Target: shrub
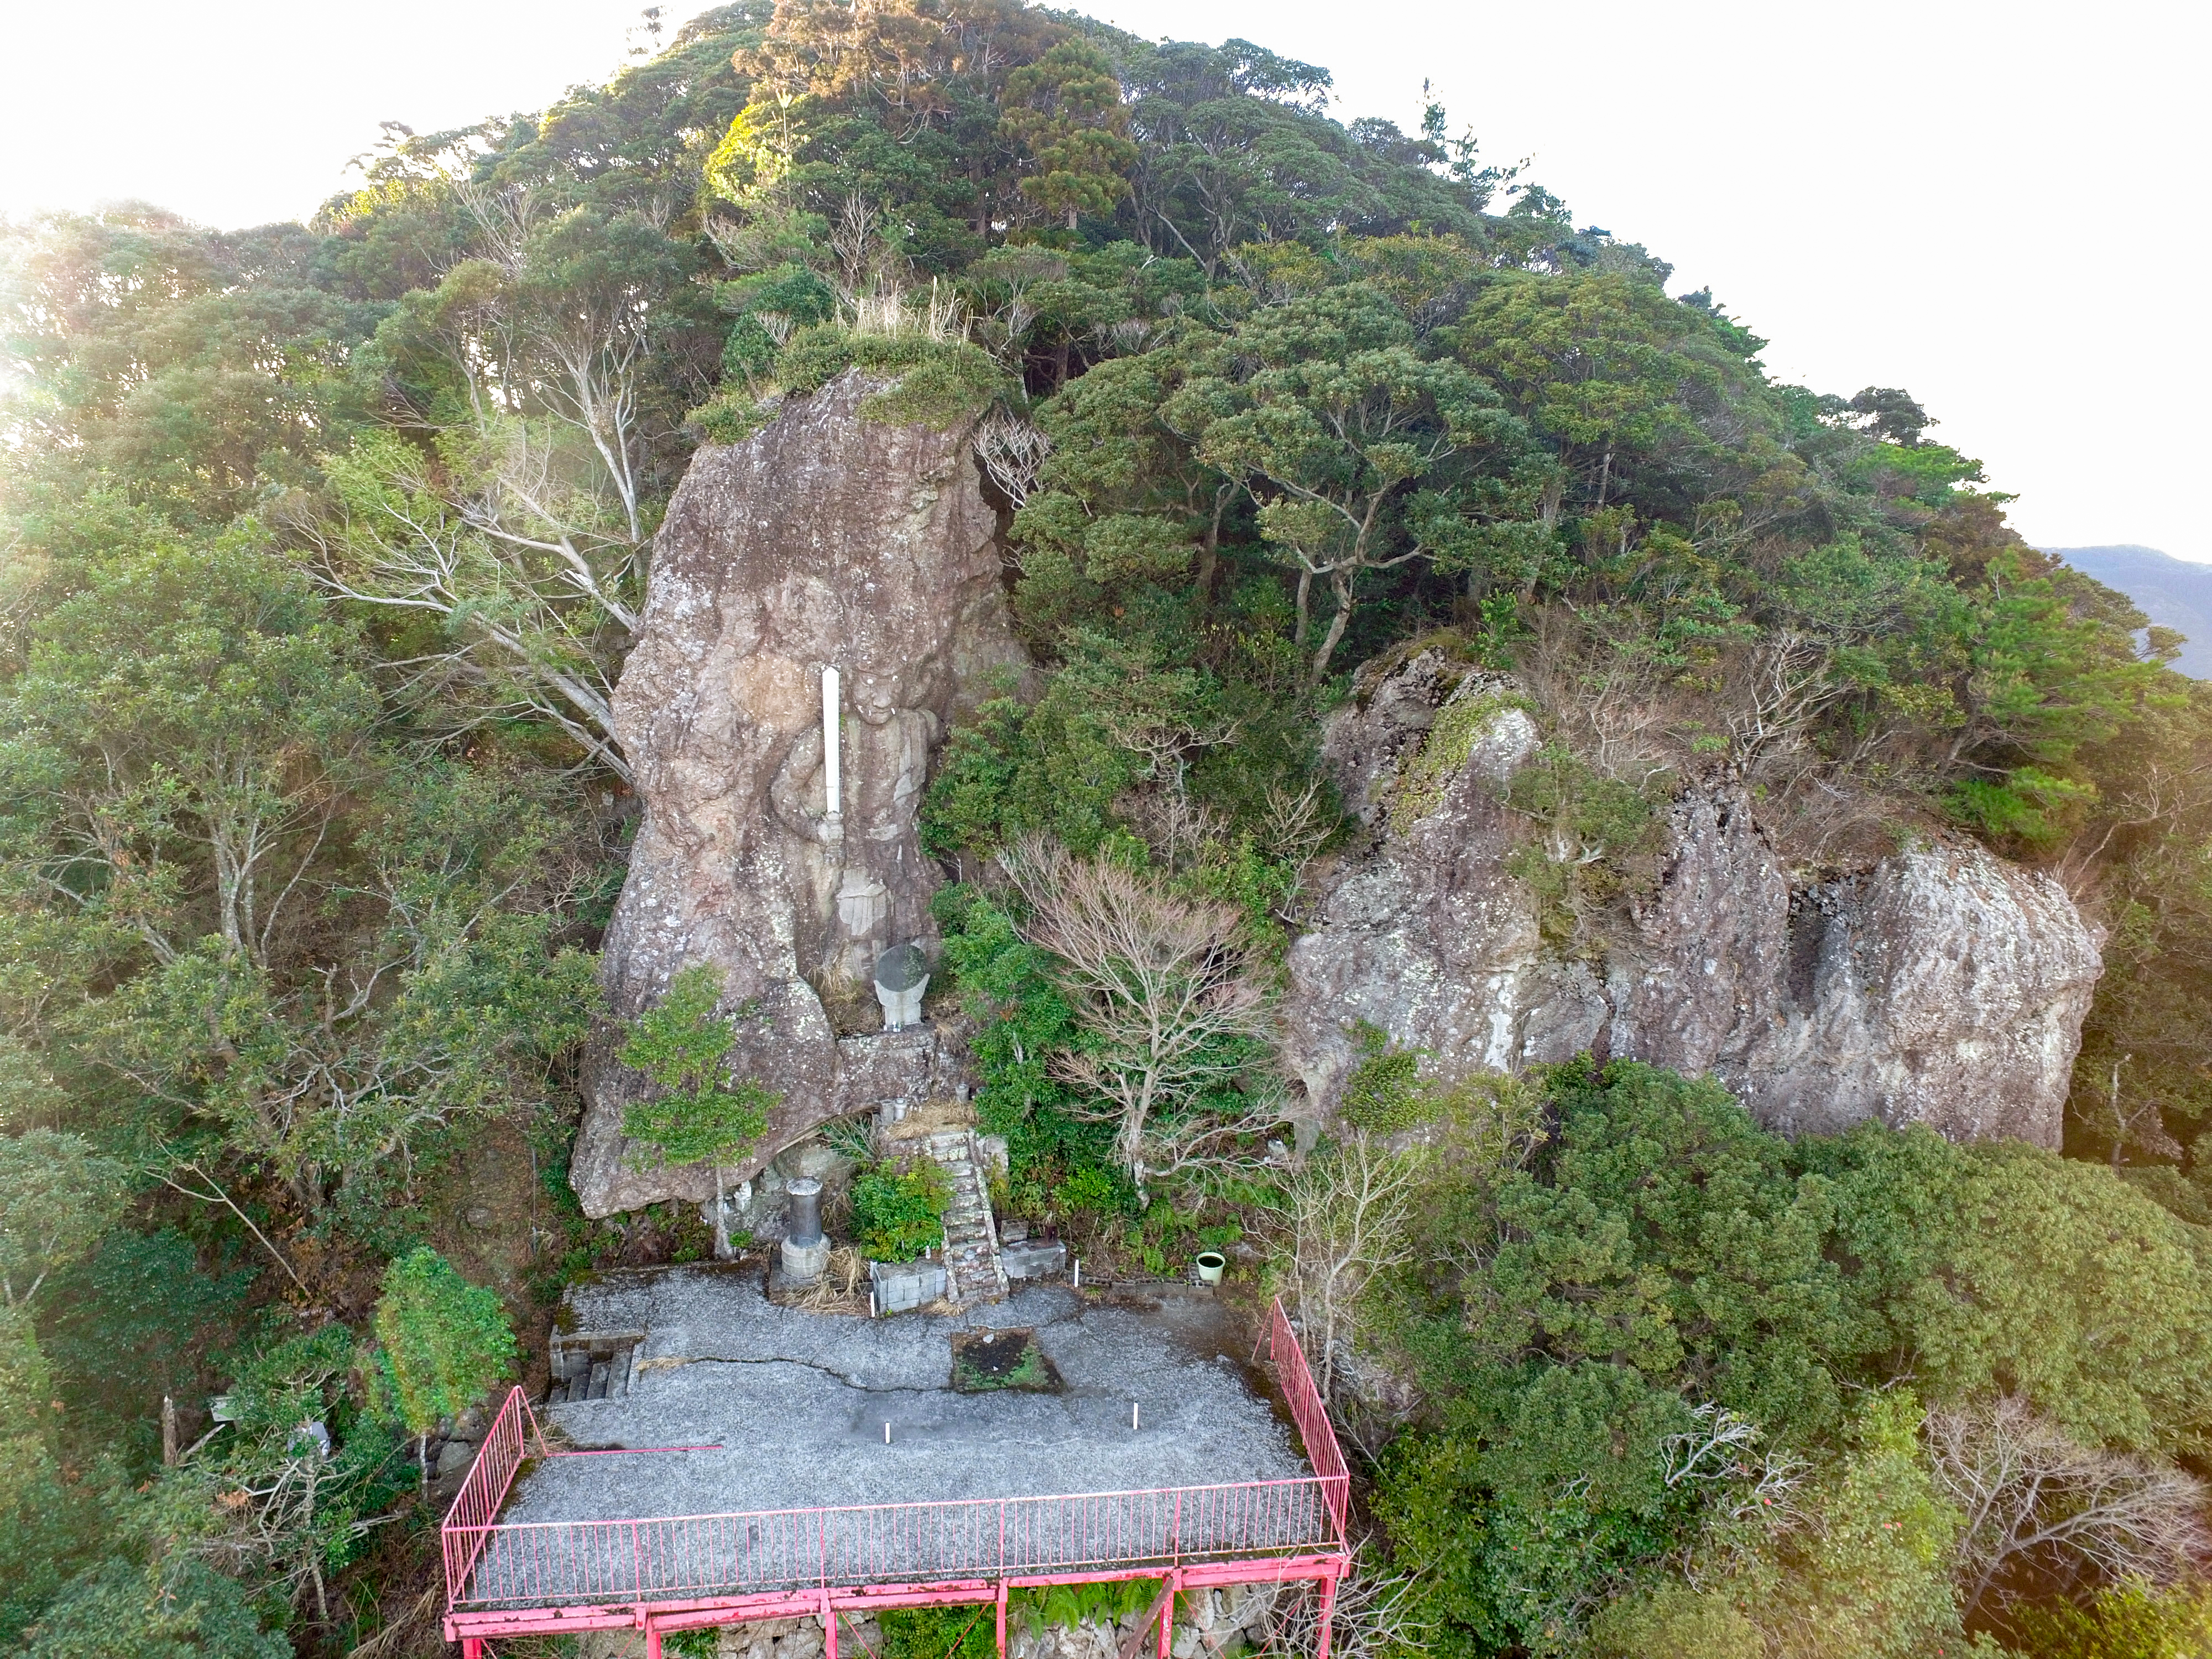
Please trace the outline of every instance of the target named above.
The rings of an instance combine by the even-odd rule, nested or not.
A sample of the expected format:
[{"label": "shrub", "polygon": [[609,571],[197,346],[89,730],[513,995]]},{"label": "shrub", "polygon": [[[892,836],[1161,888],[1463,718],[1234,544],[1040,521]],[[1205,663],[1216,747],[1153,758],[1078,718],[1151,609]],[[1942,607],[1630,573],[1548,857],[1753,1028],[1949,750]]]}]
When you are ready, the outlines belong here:
[{"label": "shrub", "polygon": [[993,1659],[996,1653],[996,1611],[987,1602],[975,1607],[963,1606],[889,1610],[879,1616],[884,1659]]},{"label": "shrub", "polygon": [[911,1261],[943,1241],[942,1218],[951,1201],[950,1184],[942,1170],[933,1160],[921,1158],[902,1171],[881,1167],[859,1176],[853,1183],[851,1198],[855,1231],[865,1255],[872,1260],[890,1262]]},{"label": "shrub", "polygon": [[985,351],[964,341],[933,338],[927,333],[870,334],[853,332],[836,324],[823,324],[796,333],[776,362],[776,377],[786,389],[795,393],[812,392],[848,368],[857,367],[878,375],[896,378],[895,385],[865,399],[860,409],[862,419],[949,428],[978,414],[1011,387],[1007,376]]},{"label": "shrub", "polygon": [[1106,1215],[1121,1212],[1128,1204],[1128,1189],[1112,1170],[1097,1164],[1085,1164],[1074,1168],[1053,1190],[1053,1200],[1063,1211],[1072,1214]]},{"label": "shrub", "polygon": [[1386,1134],[1419,1125],[1434,1115],[1437,1103],[1432,1091],[1424,1089],[1419,1071],[1421,1050],[1393,1048],[1388,1034],[1368,1021],[1356,1021],[1352,1034],[1360,1055],[1343,1088],[1340,1110],[1345,1121],[1356,1129]]},{"label": "shrub", "polygon": [[491,1386],[507,1373],[516,1352],[515,1340],[499,1297],[489,1289],[469,1285],[439,1253],[426,1246],[393,1262],[387,1270],[374,1322],[395,1417],[418,1438],[483,1397]]}]

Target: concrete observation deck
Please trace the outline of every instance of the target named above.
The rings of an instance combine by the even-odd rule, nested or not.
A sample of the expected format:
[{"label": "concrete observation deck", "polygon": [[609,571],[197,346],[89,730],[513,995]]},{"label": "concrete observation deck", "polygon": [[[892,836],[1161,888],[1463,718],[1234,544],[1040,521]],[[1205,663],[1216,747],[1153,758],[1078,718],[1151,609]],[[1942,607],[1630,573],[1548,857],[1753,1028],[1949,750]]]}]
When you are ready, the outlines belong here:
[{"label": "concrete observation deck", "polygon": [[[1005,1301],[950,1316],[913,1315],[878,1320],[804,1312],[768,1302],[757,1267],[687,1267],[611,1274],[572,1291],[562,1322],[577,1332],[639,1332],[622,1396],[545,1406],[541,1420],[580,1449],[626,1449],[637,1455],[548,1459],[523,1477],[500,1520],[506,1522],[597,1520],[1125,1492],[1310,1477],[1291,1423],[1267,1400],[1248,1345],[1211,1293],[1171,1285],[1092,1297],[1056,1284],[1026,1286]],[[952,1377],[955,1334],[1027,1328],[1059,1378],[1059,1391],[957,1392]]]},{"label": "concrete observation deck", "polygon": [[763,1269],[737,1264],[613,1273],[572,1290],[554,1335],[558,1387],[542,1408],[510,1391],[441,1531],[447,1591],[447,1635],[476,1659],[494,1638],[635,1626],[656,1655],[663,1632],[758,1619],[819,1615],[828,1630],[849,1609],[995,1601],[1001,1653],[1009,1591],[1027,1586],[1137,1577],[1161,1581],[1161,1630],[1180,1591],[1259,1581],[1318,1583],[1325,1607],[1349,1561],[1344,1534],[1348,1474],[1292,1329],[1278,1303],[1261,1339],[1274,1378],[1255,1366],[1246,1332],[1209,1291],[1165,1284],[1088,1291],[1031,1284],[1004,1301],[946,1313],[875,1319],[782,1306],[767,1299]]}]

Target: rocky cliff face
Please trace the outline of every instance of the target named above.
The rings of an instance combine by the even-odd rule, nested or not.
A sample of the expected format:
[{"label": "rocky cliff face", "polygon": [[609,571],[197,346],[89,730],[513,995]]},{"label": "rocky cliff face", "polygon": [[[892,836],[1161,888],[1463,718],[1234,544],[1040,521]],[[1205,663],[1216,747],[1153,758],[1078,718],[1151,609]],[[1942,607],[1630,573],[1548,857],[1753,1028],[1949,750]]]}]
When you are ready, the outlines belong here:
[{"label": "rocky cliff face", "polygon": [[1347,1026],[1362,1019],[1431,1054],[1443,1071],[1501,1070],[1571,1056],[1597,1036],[1607,1012],[1601,990],[1586,968],[1545,959],[1534,894],[1504,867],[1517,834],[1500,799],[1506,782],[1539,746],[1535,722],[1522,708],[1496,701],[1504,683],[1471,676],[1455,684],[1440,657],[1428,653],[1378,685],[1364,710],[1332,723],[1323,747],[1345,800],[1368,834],[1369,850],[1348,859],[1322,899],[1314,927],[1291,946],[1289,1059],[1315,1102],[1331,1108],[1356,1054]]},{"label": "rocky cliff face", "polygon": [[[726,1008],[739,1012],[739,1068],[782,1091],[785,1100],[760,1146],[763,1158],[828,1117],[948,1086],[960,1063],[933,1030],[837,1039],[823,996],[873,1006],[867,977],[876,956],[893,943],[934,937],[927,905],[939,877],[916,840],[916,816],[932,754],[953,721],[989,693],[994,673],[1028,667],[1007,621],[994,529],[963,434],[862,421],[858,405],[884,386],[854,370],[787,407],[769,428],[742,446],[701,449],[674,497],[658,540],[641,634],[615,694],[616,728],[634,769],[645,813],[605,945],[603,975],[613,1015],[625,1019],[659,997],[676,971],[700,962],[722,969]],[[625,1151],[619,1121],[637,1079],[611,1061],[609,1039],[597,1045],[587,1071],[588,1108],[571,1175],[586,1213],[598,1216],[673,1196],[702,1200],[713,1189],[707,1171],[640,1170]],[[821,680],[830,665],[842,675],[842,812],[827,811]],[[733,1184],[754,1174],[757,1162],[727,1172]]]},{"label": "rocky cliff face", "polygon": [[1887,858],[1867,873],[1795,896],[1787,933],[1790,970],[1785,996],[1741,1066],[1741,1088],[1765,1119],[1792,1133],[1834,1131],[1870,1116],[1889,1122],[1921,1121],[1956,1139],[2013,1137],[2057,1149],[2069,1081],[2100,967],[2100,943],[2058,884],[1969,846],[1946,845]]},{"label": "rocky cliff face", "polygon": [[1672,805],[1657,889],[1630,908],[1607,943],[1602,980],[1591,965],[1546,956],[1534,894],[1504,868],[1520,833],[1500,799],[1504,784],[1537,747],[1535,724],[1496,678],[1458,676],[1433,653],[1400,667],[1333,722],[1324,750],[1369,839],[1341,863],[1289,960],[1298,1022],[1289,1056],[1317,1115],[1333,1109],[1355,1054],[1346,1026],[1361,1018],[1433,1056],[1440,1070],[1514,1069],[1587,1050],[1723,1078],[1763,1121],[1790,1133],[1834,1131],[1872,1116],[1893,1125],[1922,1121],[1954,1138],[2014,1137],[2057,1146],[2069,1075],[2100,965],[2100,941],[2057,884],[1967,843],[1911,849],[1841,882],[1795,890],[1744,793],[1724,786],[1689,789]]}]

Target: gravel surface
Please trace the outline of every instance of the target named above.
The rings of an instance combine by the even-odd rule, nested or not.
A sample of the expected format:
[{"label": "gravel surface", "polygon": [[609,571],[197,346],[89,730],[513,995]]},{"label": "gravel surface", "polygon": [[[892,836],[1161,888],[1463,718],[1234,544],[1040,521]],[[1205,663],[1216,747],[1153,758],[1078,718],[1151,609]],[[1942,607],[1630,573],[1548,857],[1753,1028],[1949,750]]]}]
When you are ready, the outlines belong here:
[{"label": "gravel surface", "polygon": [[[800,1313],[767,1302],[757,1268],[703,1267],[611,1274],[573,1290],[562,1317],[568,1330],[644,1330],[628,1397],[547,1407],[543,1415],[580,1447],[640,1449],[706,1445],[720,1449],[550,1459],[526,1478],[503,1521],[573,1521],[1126,1491],[1279,1479],[1309,1474],[1291,1430],[1249,1382],[1227,1322],[1208,1293],[1167,1285],[1092,1301],[1060,1285],[1027,1286],[1006,1301],[954,1316],[909,1316],[878,1320]],[[952,1392],[951,1335],[957,1329],[1030,1327],[1066,1385],[1064,1394]]]}]

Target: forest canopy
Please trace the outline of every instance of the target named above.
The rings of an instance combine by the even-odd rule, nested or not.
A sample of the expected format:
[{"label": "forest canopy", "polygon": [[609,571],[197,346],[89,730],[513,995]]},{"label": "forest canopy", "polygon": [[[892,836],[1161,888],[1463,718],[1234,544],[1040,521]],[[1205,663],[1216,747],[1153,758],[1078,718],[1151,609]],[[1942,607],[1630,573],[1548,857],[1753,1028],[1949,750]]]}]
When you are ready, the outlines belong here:
[{"label": "forest canopy", "polygon": [[[1018,0],[740,0],[548,109],[425,134],[395,125],[311,222],[216,231],[139,204],[0,228],[0,1640],[34,1656],[429,1652],[430,1444],[528,1353],[564,1283],[605,1264],[700,1258],[717,1242],[687,1212],[586,1222],[564,1181],[599,957],[638,809],[608,699],[639,629],[659,516],[696,447],[740,441],[848,367],[879,377],[869,416],[973,429],[1038,693],[997,697],[945,741],[924,811],[950,981],[975,1025],[981,1120],[1011,1144],[1006,1204],[1065,1218],[1134,1262],[1250,1236],[1313,1337],[1360,1469],[1382,1646],[1463,1654],[2202,1653],[2212,1449],[2212,1197],[2196,1152],[2212,1097],[2212,699],[2126,599],[2023,543],[1974,460],[1905,389],[1806,389],[1773,378],[1752,327],[1643,246],[1594,228],[1433,104],[1416,130],[1333,115],[1329,72],[1246,42],[1156,42]],[[1288,1176],[1233,1155],[1271,1133],[1279,963],[1345,818],[1319,760],[1319,723],[1377,670],[1422,649],[1519,678],[1545,738],[1512,808],[1597,857],[1525,856],[1553,946],[1586,952],[1646,872],[1650,824],[1674,790],[1723,772],[1749,788],[1794,878],[1811,883],[1934,837],[1970,837],[2058,879],[2106,935],[2059,1154],[1875,1129],[1787,1143],[1711,1081],[1586,1060],[1524,1079],[1443,1078],[1369,1030],[1343,1121]],[[1086,905],[1184,939],[1218,977],[1170,1057],[1128,1046],[1110,970],[1081,959]]]}]

